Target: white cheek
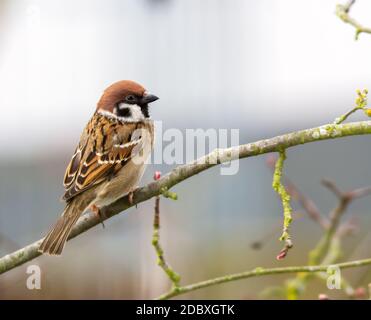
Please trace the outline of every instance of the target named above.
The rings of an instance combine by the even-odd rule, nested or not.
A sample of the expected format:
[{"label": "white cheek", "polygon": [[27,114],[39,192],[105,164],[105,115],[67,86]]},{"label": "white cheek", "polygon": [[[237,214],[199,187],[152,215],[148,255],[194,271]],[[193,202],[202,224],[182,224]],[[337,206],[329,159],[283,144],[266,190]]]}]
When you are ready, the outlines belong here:
[{"label": "white cheek", "polygon": [[118,106],[118,108],[121,110],[125,108],[130,108],[131,106],[132,105],[128,104],[121,102],[123,103],[119,103]]},{"label": "white cheek", "polygon": [[128,104],[124,103],[120,103],[118,106],[119,109],[129,108],[131,114],[130,115],[129,117],[119,117],[126,121],[140,121],[145,119],[145,118],[140,107],[137,105]]}]

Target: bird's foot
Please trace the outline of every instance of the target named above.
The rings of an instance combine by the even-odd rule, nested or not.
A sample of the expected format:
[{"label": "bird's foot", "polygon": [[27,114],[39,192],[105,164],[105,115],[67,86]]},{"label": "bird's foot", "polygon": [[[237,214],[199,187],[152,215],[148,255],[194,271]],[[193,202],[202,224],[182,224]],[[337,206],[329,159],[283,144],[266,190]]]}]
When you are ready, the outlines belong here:
[{"label": "bird's foot", "polygon": [[104,215],[102,211],[95,205],[92,205],[90,208],[93,213],[99,218],[101,223],[103,227],[104,228],[105,228],[104,221]]},{"label": "bird's foot", "polygon": [[[135,191],[139,189],[139,187],[137,186],[133,188],[128,192],[128,201],[131,207],[133,205],[134,201],[134,195]],[[137,208],[137,203],[136,206]]]}]

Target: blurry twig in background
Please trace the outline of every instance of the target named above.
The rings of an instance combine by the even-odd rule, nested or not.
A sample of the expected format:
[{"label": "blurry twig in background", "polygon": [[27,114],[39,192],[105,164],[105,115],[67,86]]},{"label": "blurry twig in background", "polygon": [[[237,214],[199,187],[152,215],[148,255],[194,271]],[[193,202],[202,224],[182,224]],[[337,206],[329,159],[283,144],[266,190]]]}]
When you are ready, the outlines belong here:
[{"label": "blurry twig in background", "polygon": [[[278,223],[272,227],[269,231],[263,234],[260,239],[256,240],[251,243],[250,242],[250,247],[254,250],[261,250],[266,243],[267,243],[278,234],[279,230],[282,230],[282,224],[281,221],[278,225]],[[303,213],[299,211],[293,211],[292,214],[293,221],[303,218]]]},{"label": "blurry twig in background", "polygon": [[[349,233],[350,230],[354,230],[354,224],[349,220],[346,224],[340,225],[341,218],[346,211],[350,203],[354,200],[371,194],[371,188],[369,187],[356,189],[346,192],[342,192],[333,181],[323,179],[322,184],[335,194],[339,201],[338,205],[329,213],[328,218],[329,223],[325,230],[325,233],[319,241],[316,246],[309,254],[308,265],[318,265],[336,263],[342,255],[341,242],[341,238]],[[285,291],[287,299],[297,299],[299,295],[303,293],[306,287],[308,280],[312,278],[310,274],[298,274],[296,278],[286,281]],[[343,288],[348,296],[353,297],[355,293],[355,291],[343,276],[342,279]],[[327,279],[327,275],[319,274],[317,276],[325,280]]]},{"label": "blurry twig in background", "polygon": [[339,190],[335,183],[329,180],[324,179],[322,183],[338,197],[339,203],[338,205],[329,215],[330,224],[329,225],[324,236],[317,246],[310,254],[310,263],[315,264],[319,263],[321,259],[323,259],[326,254],[338,228],[340,223],[340,219],[347,209],[350,203],[356,199],[362,197],[367,196],[371,194],[371,188],[369,187],[357,189],[347,192],[343,192]]},{"label": "blurry twig in background", "polygon": [[354,4],[356,0],[350,0],[345,4],[338,4],[336,7],[336,15],[343,21],[355,27],[356,31],[355,35],[355,39],[358,40],[360,34],[363,33],[367,33],[371,34],[371,28],[367,28],[362,26],[359,22],[357,22],[354,18],[350,17],[349,12],[351,8]]},{"label": "blurry twig in background", "polygon": [[[322,180],[322,184],[328,189],[335,194],[339,201],[338,206],[326,217],[321,215],[319,210],[311,199],[303,193],[299,191],[298,187],[287,177],[283,177],[283,179],[286,189],[293,199],[299,202],[310,218],[318,224],[325,231],[325,235],[318,243],[314,250],[311,251],[308,263],[312,265],[336,263],[342,255],[341,242],[341,238],[353,233],[357,229],[353,218],[340,225],[340,219],[352,201],[371,194],[371,187],[359,188],[346,192],[342,192],[338,186],[332,181],[325,179]],[[277,294],[283,295],[290,299],[297,299],[305,290],[307,281],[311,278],[311,274],[299,274],[296,278],[286,281],[285,289],[275,288],[268,288],[263,293],[264,295]],[[351,297],[359,297],[362,288],[353,289],[349,283],[343,277],[342,282],[343,288],[347,295]],[[267,165],[273,170],[276,156],[270,155],[267,159]],[[327,280],[328,275],[321,273],[315,275],[322,280]]]},{"label": "blurry twig in background", "polygon": [[[173,285],[173,290],[175,290],[179,287],[180,277],[171,267],[166,261],[164,256],[164,252],[159,242],[160,238],[159,229],[160,231],[160,197],[159,195],[155,197],[154,217],[153,228],[154,228],[152,240],[152,244],[155,249],[157,257],[157,263],[164,271],[167,275],[171,281]],[[156,171],[154,178],[155,181],[160,179],[162,173]]]}]

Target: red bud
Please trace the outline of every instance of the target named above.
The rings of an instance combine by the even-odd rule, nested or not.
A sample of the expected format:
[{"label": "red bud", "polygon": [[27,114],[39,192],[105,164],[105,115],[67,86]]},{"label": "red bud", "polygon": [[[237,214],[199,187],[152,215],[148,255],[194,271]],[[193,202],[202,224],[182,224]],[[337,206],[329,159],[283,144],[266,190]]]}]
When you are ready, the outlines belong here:
[{"label": "red bud", "polygon": [[155,171],[153,179],[155,180],[159,180],[161,177],[161,172],[159,171]]}]

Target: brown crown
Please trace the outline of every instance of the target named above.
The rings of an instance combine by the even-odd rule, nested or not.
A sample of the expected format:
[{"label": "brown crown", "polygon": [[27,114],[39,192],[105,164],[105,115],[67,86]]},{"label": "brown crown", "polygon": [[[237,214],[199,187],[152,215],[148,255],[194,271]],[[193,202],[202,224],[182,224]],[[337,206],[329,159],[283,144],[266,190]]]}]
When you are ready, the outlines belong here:
[{"label": "brown crown", "polygon": [[107,88],[105,90],[97,105],[97,109],[106,110],[112,112],[116,104],[124,100],[127,95],[134,95],[142,97],[145,91],[145,88],[139,84],[133,81],[127,80],[122,80],[117,82],[116,82],[111,85]]}]

